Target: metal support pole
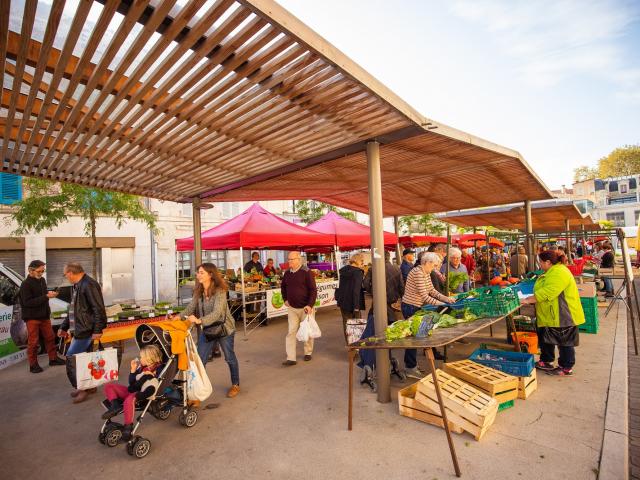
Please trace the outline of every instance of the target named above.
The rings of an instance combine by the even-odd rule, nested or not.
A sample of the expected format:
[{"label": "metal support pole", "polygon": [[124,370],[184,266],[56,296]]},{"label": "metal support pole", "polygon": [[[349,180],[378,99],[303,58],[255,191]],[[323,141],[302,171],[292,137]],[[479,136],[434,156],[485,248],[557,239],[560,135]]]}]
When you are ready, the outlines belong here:
[{"label": "metal support pole", "polygon": [[396,245],[396,263],[401,266],[402,260],[402,250],[400,242],[400,235],[399,220],[398,216],[394,216],[394,224],[395,232],[396,234],[398,239]]},{"label": "metal support pole", "polygon": [[194,248],[194,257],[195,263],[194,268],[197,268],[197,266],[202,264],[202,241],[201,224],[200,197],[194,197],[192,201],[193,228]]},{"label": "metal support pole", "polygon": [[567,256],[569,263],[569,264],[573,264],[575,262],[573,262],[571,253],[572,249],[572,244],[570,236],[570,220],[565,218],[566,243]]},{"label": "metal support pole", "polygon": [[[379,142],[371,141],[366,143],[368,174],[370,230],[371,239],[373,299],[375,330],[376,336],[383,335],[387,325],[386,285],[385,278],[382,200],[381,186],[380,155]],[[381,403],[387,403],[391,401],[390,394],[390,368],[388,352],[379,348],[376,352],[376,366],[378,383],[377,400]]]},{"label": "metal support pole", "polygon": [[446,251],[445,282],[445,296],[449,296],[450,292],[449,291],[449,266],[450,264],[449,251],[451,247],[451,229],[450,224],[447,224],[446,231]]},{"label": "metal support pole", "polygon": [[489,285],[491,280],[490,256],[490,252],[489,243],[490,239],[489,234],[487,230],[485,230],[485,243],[486,251],[485,249],[486,257],[486,265],[487,281],[487,285]]},{"label": "metal support pole", "polygon": [[241,292],[242,310],[243,318],[244,332],[245,338],[247,335],[247,324],[246,307],[245,286],[244,263],[243,251],[243,247],[241,245],[240,250],[241,263],[240,261],[241,269],[241,287],[240,294]]},{"label": "metal support pole", "polygon": [[529,271],[535,271],[535,255],[532,234],[533,236],[531,201],[527,199],[524,203],[525,211],[525,231],[526,239],[525,246],[527,254],[528,260],[528,265]]},{"label": "metal support pole", "polygon": [[335,250],[334,249],[335,253],[336,268],[338,272],[338,280],[339,278],[339,272],[341,268],[341,256],[339,246],[335,245],[337,246],[334,246]]}]

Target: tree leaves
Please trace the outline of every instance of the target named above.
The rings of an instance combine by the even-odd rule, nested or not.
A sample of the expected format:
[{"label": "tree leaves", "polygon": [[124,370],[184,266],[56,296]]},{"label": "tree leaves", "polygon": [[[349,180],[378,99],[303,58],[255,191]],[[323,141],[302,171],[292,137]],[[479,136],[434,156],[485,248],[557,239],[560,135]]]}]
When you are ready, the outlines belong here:
[{"label": "tree leaves", "polygon": [[435,216],[431,214],[426,214],[422,215],[414,215],[404,216],[399,218],[399,224],[403,229],[403,233],[407,234],[416,233],[426,235],[430,234],[440,236],[446,229],[446,225],[442,222],[437,220]]},{"label": "tree leaves", "polygon": [[330,211],[335,212],[343,217],[356,222],[356,216],[354,212],[341,210],[334,206],[326,203],[309,200],[302,200],[295,203],[295,209],[296,213],[304,223],[309,224],[318,220],[323,216]]},{"label": "tree leaves", "polygon": [[591,179],[635,175],[640,173],[640,145],[628,145],[614,150],[608,155],[600,159],[598,163],[598,167],[593,168],[586,166],[580,166],[574,170],[574,181],[578,182]]}]

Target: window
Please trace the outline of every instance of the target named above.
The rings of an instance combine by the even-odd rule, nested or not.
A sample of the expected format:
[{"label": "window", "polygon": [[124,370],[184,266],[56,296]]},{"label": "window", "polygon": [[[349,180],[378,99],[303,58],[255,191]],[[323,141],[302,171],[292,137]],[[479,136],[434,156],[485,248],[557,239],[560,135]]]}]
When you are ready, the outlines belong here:
[{"label": "window", "polygon": [[5,173],[0,173],[0,204],[11,205],[22,199],[22,176]]},{"label": "window", "polygon": [[612,213],[607,213],[606,216],[606,220],[611,221],[612,221],[615,227],[625,227],[625,217],[624,212],[616,212]]},{"label": "window", "polygon": [[627,184],[621,184],[620,187],[620,193],[622,193],[623,194],[628,192],[628,188]]},{"label": "window", "polygon": [[182,208],[181,215],[187,217],[192,217],[193,213],[192,203],[185,203],[181,206]]},{"label": "window", "polygon": [[636,223],[637,226],[639,224],[638,219],[640,215],[640,210],[635,210],[634,213],[634,220]]},{"label": "window", "polygon": [[608,204],[611,205],[629,203],[633,203],[637,202],[637,199],[635,195],[632,196],[616,198],[612,198],[608,199]]},{"label": "window", "polygon": [[17,285],[8,277],[2,272],[0,272],[0,303],[9,306],[14,304],[19,290],[19,286]]},{"label": "window", "polygon": [[180,281],[187,278],[191,277],[192,268],[191,261],[191,256],[192,258],[191,252],[178,252],[178,263],[177,267],[178,271],[178,280]]},{"label": "window", "polygon": [[226,269],[226,258],[225,251],[221,250],[204,250],[202,253],[203,262],[207,262],[215,264],[218,269],[223,273]]},{"label": "window", "polygon": [[238,202],[223,202],[222,205],[222,217],[228,219],[239,215],[240,211],[240,206]]}]

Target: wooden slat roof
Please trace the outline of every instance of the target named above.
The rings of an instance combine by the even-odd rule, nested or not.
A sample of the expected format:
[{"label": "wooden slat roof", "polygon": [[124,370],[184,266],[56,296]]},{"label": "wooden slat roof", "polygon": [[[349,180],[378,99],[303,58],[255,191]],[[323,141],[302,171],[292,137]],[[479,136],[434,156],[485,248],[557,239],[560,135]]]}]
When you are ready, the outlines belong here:
[{"label": "wooden slat roof", "polygon": [[[594,222],[590,215],[583,215],[571,201],[561,200],[552,200],[550,201],[532,202],[532,226],[534,232],[561,232],[566,230],[565,221],[569,219],[571,231],[580,230],[583,224],[587,230],[595,230],[599,228],[598,224]],[[492,226],[502,229],[516,229],[524,231],[525,227],[525,213],[523,204],[519,204],[480,209],[451,212],[439,216],[440,220],[459,226],[470,227]]]},{"label": "wooden slat roof", "polygon": [[[2,171],[69,182],[176,201],[187,201],[195,197],[214,200],[296,199],[312,198],[367,212],[365,142],[374,138],[382,143],[384,214],[388,215],[446,210],[550,197],[550,193],[517,152],[493,144],[425,118],[335,48],[271,0],[163,0],[55,2],[51,5],[31,0],[0,3],[0,51],[1,78],[0,113]],[[465,195],[452,195],[452,185],[461,184],[466,190]],[[468,177],[482,178],[482,182],[468,181]]]}]

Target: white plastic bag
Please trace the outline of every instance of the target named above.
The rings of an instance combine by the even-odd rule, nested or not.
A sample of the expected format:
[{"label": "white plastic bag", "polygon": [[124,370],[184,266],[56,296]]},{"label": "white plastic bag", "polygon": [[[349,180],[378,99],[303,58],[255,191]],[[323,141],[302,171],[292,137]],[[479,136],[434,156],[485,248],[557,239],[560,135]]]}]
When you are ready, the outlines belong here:
[{"label": "white plastic bag", "polygon": [[117,350],[114,348],[106,348],[106,349],[75,354],[74,357],[76,364],[76,382],[78,390],[85,390],[96,387],[109,382],[118,380],[118,365]]},{"label": "white plastic bag", "polygon": [[310,328],[309,317],[305,316],[304,320],[300,324],[296,336],[297,340],[301,342],[307,342],[310,337]]},{"label": "white plastic bag", "polygon": [[197,352],[197,347],[192,337],[189,333],[185,338],[186,343],[189,367],[186,373],[187,385],[187,400],[195,400],[204,401],[212,394],[212,387],[204,366]]},{"label": "white plastic bag", "polygon": [[309,327],[309,337],[314,339],[317,338],[321,337],[321,331],[318,324],[317,323],[314,315],[308,315]]}]

